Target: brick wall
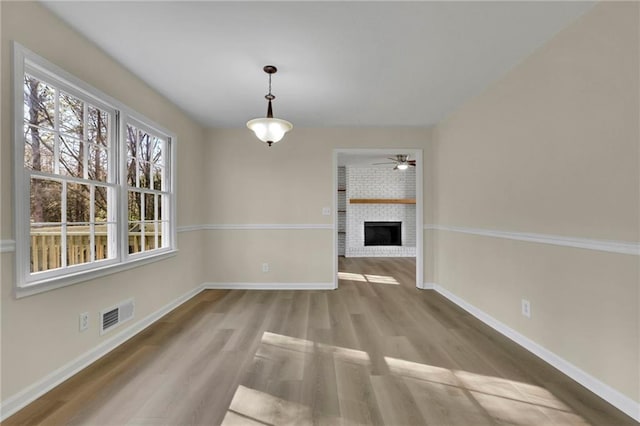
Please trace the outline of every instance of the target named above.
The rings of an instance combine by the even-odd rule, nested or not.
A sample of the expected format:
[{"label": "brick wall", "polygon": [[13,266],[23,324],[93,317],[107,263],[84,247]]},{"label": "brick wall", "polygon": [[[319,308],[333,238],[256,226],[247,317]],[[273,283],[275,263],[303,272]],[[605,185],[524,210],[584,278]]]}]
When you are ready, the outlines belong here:
[{"label": "brick wall", "polygon": [[[395,170],[391,167],[385,168],[374,168],[352,167],[346,166],[346,223],[345,256],[350,257],[414,257],[416,253],[416,212],[415,205],[397,204],[349,204],[349,198],[416,198],[416,190],[415,168],[411,167],[405,171]],[[402,246],[364,246],[364,221],[402,221]]]}]

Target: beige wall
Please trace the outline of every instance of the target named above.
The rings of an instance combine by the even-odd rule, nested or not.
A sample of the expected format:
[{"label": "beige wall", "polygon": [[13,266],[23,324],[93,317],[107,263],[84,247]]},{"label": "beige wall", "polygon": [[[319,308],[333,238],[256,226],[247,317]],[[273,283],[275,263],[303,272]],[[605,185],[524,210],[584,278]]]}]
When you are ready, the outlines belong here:
[{"label": "beige wall", "polygon": [[[434,219],[437,224],[493,230],[527,232],[594,239],[639,242],[639,112],[639,4],[606,2],[598,5],[567,28],[479,96],[469,102],[437,126],[434,132]],[[633,399],[640,402],[639,341],[639,293],[638,256],[506,240],[435,230],[436,283]],[[520,313],[520,298],[531,300],[532,316],[528,321]]]},{"label": "beige wall", "polygon": [[[215,224],[332,224],[332,216],[321,216],[322,206],[333,206],[333,148],[416,148],[424,150],[424,223],[635,242],[639,241],[638,89],[638,3],[599,5],[431,131],[423,128],[312,129],[296,128],[271,149],[259,142],[245,129],[203,131],[180,111],[37,4],[1,2],[2,127],[0,150],[0,238],[12,239],[12,143],[10,135],[10,40],[15,40],[178,134],[178,225]],[[435,282],[635,400],[640,400],[639,377],[638,257],[430,230],[425,232],[425,282]],[[241,282],[318,283],[332,281],[333,231],[318,230],[205,230],[179,233],[179,254],[171,259],[88,282],[18,300],[13,299],[13,253],[1,253],[1,360],[3,401],[101,342],[96,325],[97,310],[133,296],[139,319],[203,282]],[[78,313],[91,312],[91,330],[77,333]],[[533,315],[528,321],[520,315],[520,298],[531,300]],[[272,264],[267,276],[259,270],[263,261]],[[36,25],[24,25],[28,16]]]},{"label": "beige wall", "polygon": [[[99,336],[97,324],[98,311],[131,297],[136,299],[136,319],[141,319],[202,283],[202,239],[199,233],[180,233],[178,239],[179,253],[170,259],[91,281],[17,300],[13,296],[13,253],[1,253],[1,330],[2,334],[1,363],[1,396],[4,400],[94,347],[105,339]],[[1,239],[13,239],[12,218],[12,160],[11,115],[11,67],[10,42],[14,40],[74,75],[126,104],[177,134],[178,224],[184,225],[202,222],[201,200],[192,189],[199,185],[203,164],[200,154],[204,131],[173,105],[64,24],[36,2],[0,2],[1,14],[2,127],[0,151],[1,171]],[[78,313],[90,312],[90,330],[78,333]],[[113,332],[103,337],[110,338]]]},{"label": "beige wall", "polygon": [[[205,224],[333,224],[333,216],[322,216],[321,211],[324,206],[333,207],[333,149],[394,148],[424,149],[425,168],[429,165],[430,129],[423,128],[305,129],[296,127],[283,140],[270,148],[260,142],[246,129],[210,130],[204,152],[206,164]],[[312,230],[260,231],[244,230],[205,230],[206,262],[206,280],[220,282],[265,282],[302,283],[333,282],[333,230]],[[273,263],[272,271],[266,274],[261,272],[262,262]],[[425,276],[431,272],[430,259],[425,258]],[[426,212],[430,212],[431,200],[427,197],[424,201]]]}]

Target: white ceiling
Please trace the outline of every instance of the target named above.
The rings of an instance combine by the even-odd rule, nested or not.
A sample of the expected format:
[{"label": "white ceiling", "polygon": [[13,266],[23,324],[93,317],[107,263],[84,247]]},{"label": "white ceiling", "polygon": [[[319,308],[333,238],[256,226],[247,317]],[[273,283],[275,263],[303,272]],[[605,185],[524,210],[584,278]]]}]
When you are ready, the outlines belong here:
[{"label": "white ceiling", "polygon": [[210,127],[243,127],[248,119],[266,115],[267,76],[261,69],[266,64],[275,64],[280,70],[273,78],[274,114],[302,127],[379,126],[428,126],[436,123],[502,75],[590,7],[594,3],[552,1],[512,2],[361,2],[180,2],[74,2],[45,1],[47,7],[203,125]]}]

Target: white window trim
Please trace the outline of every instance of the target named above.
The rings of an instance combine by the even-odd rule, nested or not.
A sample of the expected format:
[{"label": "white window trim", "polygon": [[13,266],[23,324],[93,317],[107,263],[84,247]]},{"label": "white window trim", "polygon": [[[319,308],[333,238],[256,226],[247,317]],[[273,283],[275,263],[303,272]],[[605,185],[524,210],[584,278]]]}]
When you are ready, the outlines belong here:
[{"label": "white window trim", "polygon": [[[176,181],[176,135],[117,100],[93,87],[14,41],[12,45],[13,72],[12,79],[13,100],[14,178],[13,192],[14,212],[14,232],[16,244],[14,288],[16,299],[90,280],[168,258],[177,254]],[[62,88],[71,86],[75,90],[80,92],[98,106],[103,106],[115,111],[114,117],[117,142],[113,148],[112,160],[117,171],[116,186],[115,192],[118,200],[116,218],[116,239],[119,243],[116,258],[73,268],[71,272],[51,274],[42,274],[42,279],[30,279],[29,197],[25,196],[30,190],[26,182],[26,172],[24,168],[23,111],[23,81],[27,62],[30,69],[34,68],[55,82]],[[168,247],[130,255],[127,246],[127,214],[126,161],[122,160],[126,152],[125,123],[128,118],[152,130],[169,138],[167,164],[170,169],[169,177],[170,207],[169,218]]]}]

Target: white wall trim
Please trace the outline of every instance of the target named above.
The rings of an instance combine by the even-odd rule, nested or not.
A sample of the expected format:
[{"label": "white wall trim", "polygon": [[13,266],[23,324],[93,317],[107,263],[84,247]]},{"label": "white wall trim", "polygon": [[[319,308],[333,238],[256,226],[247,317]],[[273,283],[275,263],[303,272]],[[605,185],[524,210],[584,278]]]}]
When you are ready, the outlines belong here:
[{"label": "white wall trim", "polygon": [[640,403],[630,398],[594,377],[552,352],[518,332],[439,285],[434,283],[425,283],[425,287],[430,285],[434,290],[478,319],[556,368],[614,406],[637,421],[640,421]]},{"label": "white wall trim", "polygon": [[640,243],[636,242],[629,242],[602,240],[544,234],[503,231],[485,229],[469,228],[456,226],[430,224],[425,226],[424,229],[431,230],[439,230],[492,237],[547,244],[608,252],[632,255],[640,255]]},{"label": "white wall trim", "polygon": [[186,232],[200,230],[305,230],[320,229],[333,230],[333,224],[202,224],[200,225],[196,225],[182,226],[178,227],[178,232]]},{"label": "white wall trim", "polygon": [[204,289],[225,289],[248,290],[335,290],[334,282],[306,283],[258,283],[236,282],[225,283],[219,282],[209,282],[204,284]]},{"label": "white wall trim", "polygon": [[9,252],[14,252],[15,250],[15,241],[13,240],[0,240],[0,253]]},{"label": "white wall trim", "polygon": [[186,225],[184,226],[179,226],[177,227],[177,231],[178,233],[196,231],[201,230],[203,229],[203,225]]},{"label": "white wall trim", "polygon": [[119,333],[108,339],[66,364],[14,395],[3,401],[0,406],[0,422],[4,420],[58,385],[87,367],[94,362],[116,348],[148,327],[165,315],[198,294],[205,288],[202,284],[133,324]]}]

